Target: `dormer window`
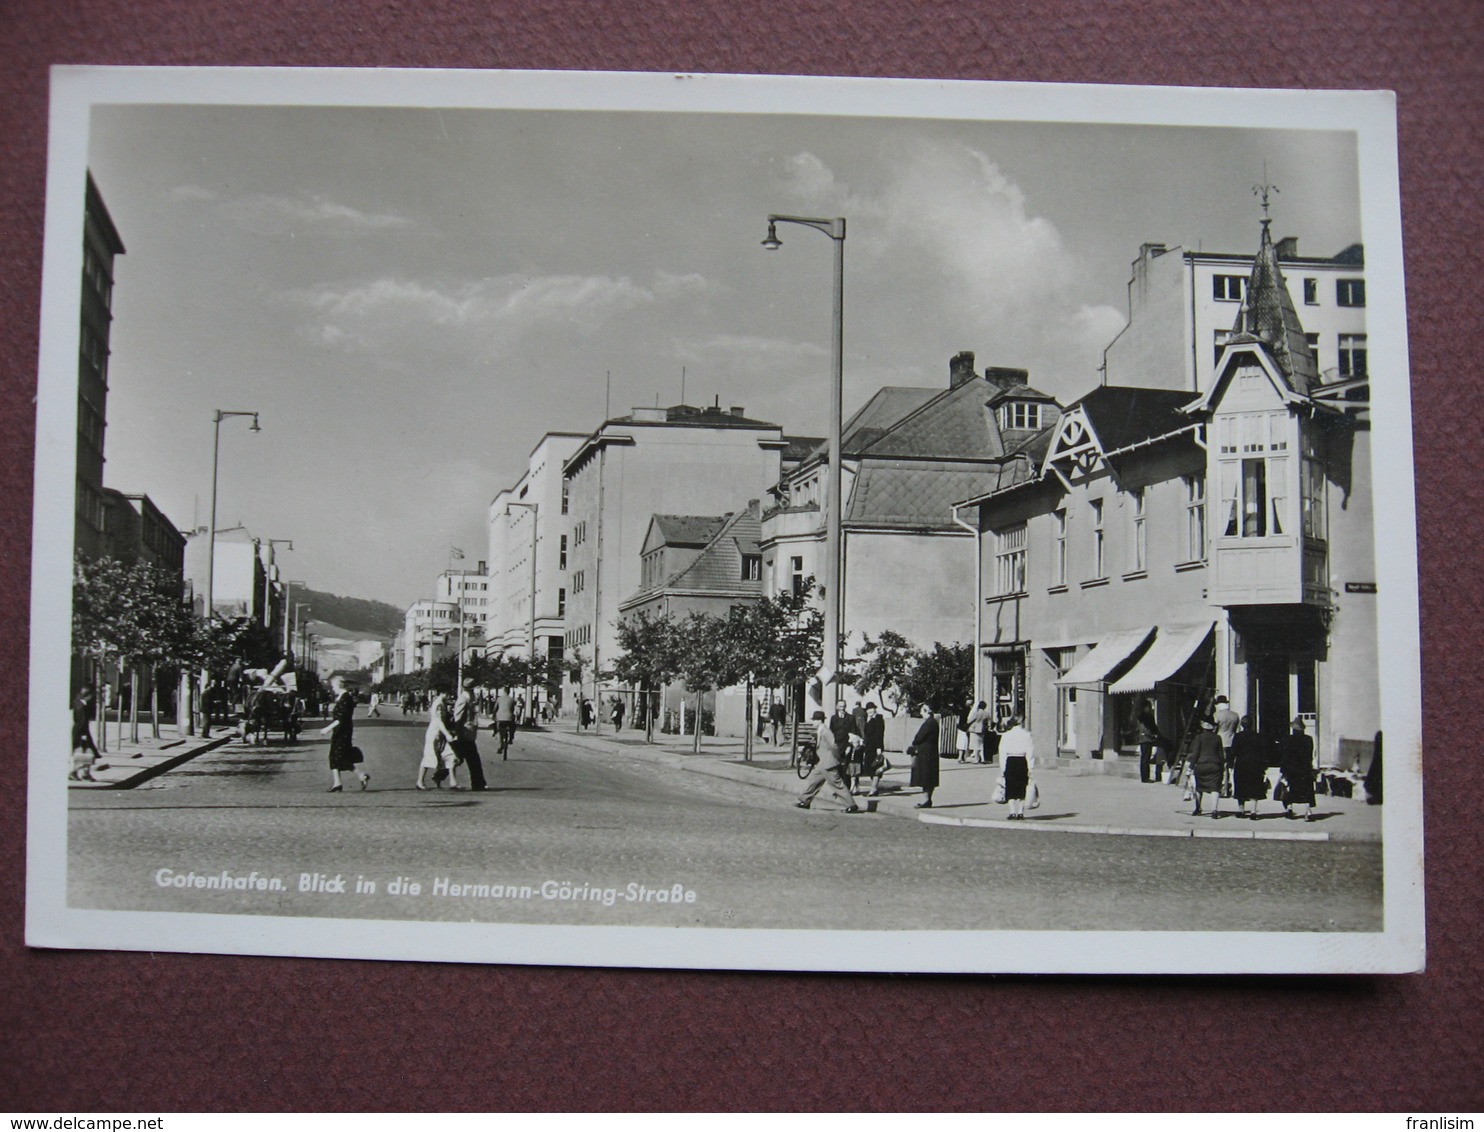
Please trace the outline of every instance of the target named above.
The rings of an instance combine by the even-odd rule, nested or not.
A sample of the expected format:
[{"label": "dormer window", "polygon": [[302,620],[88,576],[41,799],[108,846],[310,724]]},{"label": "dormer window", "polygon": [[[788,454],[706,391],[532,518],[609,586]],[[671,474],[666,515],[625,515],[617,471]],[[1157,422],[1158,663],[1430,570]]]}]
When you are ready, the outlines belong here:
[{"label": "dormer window", "polygon": [[741,558],[741,580],[748,581],[760,581],[762,576],[761,569],[761,555],[743,554]]},{"label": "dormer window", "polygon": [[1015,430],[1036,431],[1042,427],[1042,405],[1037,402],[1013,401],[1000,406],[998,412],[998,422],[1001,429],[1005,431]]}]

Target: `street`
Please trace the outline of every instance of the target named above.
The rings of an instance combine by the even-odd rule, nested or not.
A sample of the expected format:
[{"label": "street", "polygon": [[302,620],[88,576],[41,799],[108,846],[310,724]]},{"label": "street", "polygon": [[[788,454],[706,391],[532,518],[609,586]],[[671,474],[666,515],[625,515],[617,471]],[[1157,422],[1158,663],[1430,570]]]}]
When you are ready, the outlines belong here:
[{"label": "street", "polygon": [[951,828],[877,814],[848,815],[822,805],[807,813],[793,809],[789,795],[564,744],[561,734],[521,733],[508,761],[501,761],[494,734],[479,737],[490,788],[485,794],[413,789],[424,724],[393,717],[356,721],[356,743],[364,750],[372,788],[327,794],[326,742],[313,727],[293,746],[221,747],[135,790],[74,792],[70,796],[68,903],[91,908],[385,919],[615,925],[846,929],[1376,931],[1382,927],[1379,844],[1242,841],[1028,834],[1021,830]]}]

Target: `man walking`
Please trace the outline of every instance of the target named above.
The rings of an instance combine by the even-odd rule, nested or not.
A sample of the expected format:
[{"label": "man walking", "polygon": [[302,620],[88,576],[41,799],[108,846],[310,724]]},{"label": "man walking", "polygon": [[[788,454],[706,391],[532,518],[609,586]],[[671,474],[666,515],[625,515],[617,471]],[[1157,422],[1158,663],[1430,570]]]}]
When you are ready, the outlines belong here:
[{"label": "man walking", "polygon": [[508,689],[502,689],[497,695],[495,705],[495,720],[499,738],[499,747],[502,761],[508,760],[508,751],[513,741],[516,724],[516,709],[513,697]]},{"label": "man walking", "polygon": [[809,809],[812,801],[822,788],[827,786],[834,795],[843,802],[846,813],[857,813],[861,812],[841,778],[840,767],[840,750],[831,727],[825,720],[821,710],[814,713],[816,724],[816,745],[818,761],[795,805],[799,809]]},{"label": "man walking", "polygon": [[1222,796],[1232,795],[1233,761],[1233,744],[1240,725],[1240,717],[1230,706],[1228,697],[1221,695],[1216,698],[1213,719],[1214,729],[1222,745],[1224,764]]},{"label": "man walking", "polygon": [[477,730],[477,712],[473,694],[475,682],[474,677],[464,677],[461,690],[452,711],[455,739],[451,745],[456,756],[464,761],[468,768],[471,791],[483,791],[487,788],[476,740]]}]

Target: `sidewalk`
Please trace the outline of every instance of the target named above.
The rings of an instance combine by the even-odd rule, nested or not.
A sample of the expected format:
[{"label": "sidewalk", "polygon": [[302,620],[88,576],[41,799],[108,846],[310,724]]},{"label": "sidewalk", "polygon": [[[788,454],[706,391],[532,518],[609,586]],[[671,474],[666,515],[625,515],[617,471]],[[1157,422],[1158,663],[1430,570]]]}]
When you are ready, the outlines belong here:
[{"label": "sidewalk", "polygon": [[[1234,839],[1380,842],[1382,809],[1359,800],[1318,795],[1314,823],[1285,819],[1282,807],[1270,799],[1259,804],[1259,821],[1236,818],[1237,804],[1222,798],[1217,816],[1192,816],[1180,786],[1141,783],[1135,778],[1081,774],[1045,767],[1033,772],[1042,794],[1042,806],[1027,813],[1025,822],[1007,823],[1007,807],[990,802],[999,773],[998,766],[941,761],[941,780],[931,809],[918,810],[921,792],[908,786],[911,761],[901,752],[887,752],[894,768],[883,778],[881,798],[859,798],[857,803],[875,813],[933,824],[971,828],[1039,832]],[[547,738],[597,752],[620,755],[796,795],[803,784],[788,763],[789,749],[754,740],[753,761],[745,762],[743,739],[704,737],[701,755],[692,753],[692,738],[664,734],[648,745],[639,731],[574,732],[566,720],[541,731]],[[822,812],[840,812],[824,794],[815,808]]]},{"label": "sidewalk", "polygon": [[110,732],[110,748],[93,767],[94,782],[67,779],[69,790],[129,789],[167,772],[199,755],[223,745],[236,737],[235,730],[219,725],[208,740],[196,735],[181,738],[174,724],[160,725],[160,739],[154,739],[147,724],[142,724],[139,742],[132,742],[125,736],[122,747],[117,745],[116,736]]}]

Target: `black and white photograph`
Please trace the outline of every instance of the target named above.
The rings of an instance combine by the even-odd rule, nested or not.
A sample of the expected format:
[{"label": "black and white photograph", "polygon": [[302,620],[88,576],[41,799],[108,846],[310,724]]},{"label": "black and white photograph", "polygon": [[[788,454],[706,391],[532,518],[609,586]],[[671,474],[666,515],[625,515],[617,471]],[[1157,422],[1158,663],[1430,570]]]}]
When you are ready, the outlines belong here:
[{"label": "black and white photograph", "polygon": [[1417,565],[1394,103],[1388,94],[662,74],[54,68],[37,420],[26,935],[32,946],[509,963],[848,971],[1402,973],[1424,966]]}]

